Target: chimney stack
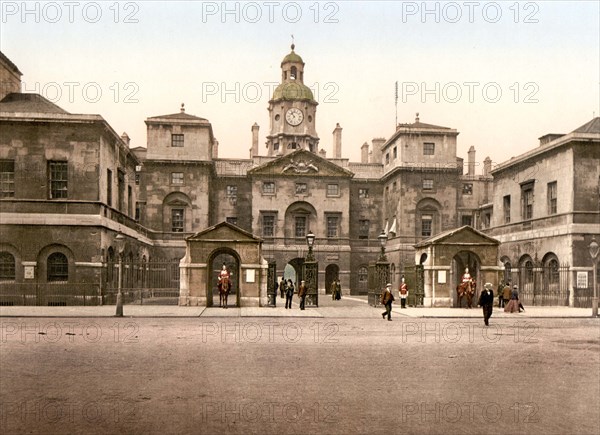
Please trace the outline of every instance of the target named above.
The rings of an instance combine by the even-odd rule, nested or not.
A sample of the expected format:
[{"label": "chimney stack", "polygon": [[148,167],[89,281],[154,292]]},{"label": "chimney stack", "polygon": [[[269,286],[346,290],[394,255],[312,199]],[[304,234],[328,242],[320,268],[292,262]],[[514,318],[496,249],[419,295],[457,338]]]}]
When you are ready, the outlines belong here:
[{"label": "chimney stack", "polygon": [[369,163],[369,145],[366,141],[361,147],[361,163]]},{"label": "chimney stack", "polygon": [[121,138],[128,148],[129,148],[130,140],[130,138],[126,132],[124,132],[121,136]]},{"label": "chimney stack", "polygon": [[212,148],[212,158],[214,159],[218,158],[218,151],[219,143],[217,139],[215,137],[214,140]]},{"label": "chimney stack", "polygon": [[323,149],[322,148],[319,152],[319,156],[323,158],[326,158],[326,151]]},{"label": "chimney stack", "polygon": [[471,146],[468,152],[468,171],[467,175],[472,176],[476,175],[475,174],[475,154],[476,154],[474,146]]},{"label": "chimney stack", "polygon": [[255,122],[253,126],[251,127],[252,135],[252,146],[251,157],[257,156],[259,153],[259,147],[258,143],[259,133],[259,125]]},{"label": "chimney stack", "polygon": [[341,158],[342,138],[342,128],[339,123],[336,123],[336,127],[333,131],[333,158],[339,159]]},{"label": "chimney stack", "polygon": [[372,150],[371,163],[375,163],[382,164],[382,146],[385,144],[386,140],[385,138],[373,138],[372,141]]},{"label": "chimney stack", "polygon": [[491,173],[491,170],[492,162],[488,155],[484,161],[484,166],[483,175],[487,177],[489,177]]}]

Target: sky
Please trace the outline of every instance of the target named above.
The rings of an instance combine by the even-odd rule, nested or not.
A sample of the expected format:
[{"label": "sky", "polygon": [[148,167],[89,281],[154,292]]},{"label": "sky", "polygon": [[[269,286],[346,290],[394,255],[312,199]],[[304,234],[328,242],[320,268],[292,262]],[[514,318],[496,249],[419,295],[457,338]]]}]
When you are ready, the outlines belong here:
[{"label": "sky", "polygon": [[22,70],[23,92],[38,92],[71,113],[101,114],[118,133],[128,132],[132,146],[146,146],[146,118],[178,112],[183,102],[187,113],[208,119],[219,142],[219,158],[248,158],[251,144],[251,126],[256,122],[260,127],[259,143],[263,145],[269,128],[268,101],[281,76],[280,64],[294,39],[295,50],[305,61],[304,83],[311,87],[319,104],[315,120],[321,148],[332,154],[332,132],[338,122],[342,127],[342,157],[360,162],[360,146],[376,137],[390,138],[398,123],[413,122],[417,112],[421,121],[459,130],[457,154],[466,159],[469,147],[475,146],[478,166],[488,155],[496,164],[538,146],[538,137],[548,133],[568,133],[600,114],[600,14],[599,1],[497,2],[476,1],[454,2],[284,2],[138,2],[37,2],[1,1],[0,50]]}]

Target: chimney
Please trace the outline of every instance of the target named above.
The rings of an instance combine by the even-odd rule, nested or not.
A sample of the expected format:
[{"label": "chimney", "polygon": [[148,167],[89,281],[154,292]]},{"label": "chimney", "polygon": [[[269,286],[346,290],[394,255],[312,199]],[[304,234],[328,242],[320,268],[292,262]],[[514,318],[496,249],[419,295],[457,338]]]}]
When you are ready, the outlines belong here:
[{"label": "chimney", "polygon": [[366,141],[361,147],[361,163],[369,163],[369,145]]},{"label": "chimney", "polygon": [[259,153],[258,137],[259,135],[259,125],[255,122],[253,126],[251,127],[252,135],[252,146],[251,157],[257,156]]},{"label": "chimney", "polygon": [[472,176],[476,175],[475,174],[475,154],[476,154],[474,146],[471,146],[468,152],[468,171],[467,175]]},{"label": "chimney", "polygon": [[129,148],[130,140],[130,138],[126,132],[124,132],[121,136],[121,138],[128,148]]},{"label": "chimney", "polygon": [[484,165],[483,174],[484,176],[489,177],[491,172],[492,161],[491,160],[488,155],[484,161]]},{"label": "chimney", "polygon": [[340,123],[336,123],[336,127],[333,131],[333,158],[339,159],[341,158],[342,136],[342,129],[339,124]]},{"label": "chimney", "polygon": [[385,138],[373,138],[372,141],[372,152],[371,163],[377,163],[382,164],[382,146],[385,144],[386,140]]},{"label": "chimney", "polygon": [[319,152],[319,156],[323,158],[326,158],[326,151],[323,149],[322,148]]},{"label": "chimney", "polygon": [[214,159],[218,158],[218,151],[219,143],[217,139],[215,137],[214,140],[212,148],[212,158]]}]

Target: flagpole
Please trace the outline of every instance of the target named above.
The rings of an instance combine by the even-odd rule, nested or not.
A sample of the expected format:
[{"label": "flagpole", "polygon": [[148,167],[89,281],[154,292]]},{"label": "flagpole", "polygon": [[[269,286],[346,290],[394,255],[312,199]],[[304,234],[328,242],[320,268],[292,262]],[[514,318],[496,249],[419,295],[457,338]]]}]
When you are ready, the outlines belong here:
[{"label": "flagpole", "polygon": [[394,132],[397,128],[398,123],[397,118],[397,113],[398,95],[398,81],[396,81],[395,84],[395,121]]}]

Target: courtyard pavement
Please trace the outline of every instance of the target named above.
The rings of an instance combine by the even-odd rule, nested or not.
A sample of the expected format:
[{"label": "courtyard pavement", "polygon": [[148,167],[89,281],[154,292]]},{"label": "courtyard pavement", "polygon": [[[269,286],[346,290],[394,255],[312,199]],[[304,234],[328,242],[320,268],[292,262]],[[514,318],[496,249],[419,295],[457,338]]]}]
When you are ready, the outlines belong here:
[{"label": "courtyard pavement", "polygon": [[[255,317],[342,318],[378,318],[384,307],[375,308],[368,305],[366,296],[344,296],[340,301],[333,301],[329,295],[319,295],[319,306],[300,310],[297,298],[294,298],[293,309],[285,309],[285,299],[277,298],[277,307],[238,307],[230,306],[226,309],[219,307],[188,307],[172,305],[123,305],[124,317],[233,317]],[[111,317],[115,315],[115,305],[103,306],[74,306],[60,307],[24,306],[0,307],[0,317]],[[502,308],[494,306],[493,318],[591,318],[591,308],[581,308],[546,306],[536,306],[526,307],[525,311],[520,313],[505,313]],[[435,308],[409,307],[401,310],[399,303],[393,305],[392,318],[482,318],[482,308]]]}]

